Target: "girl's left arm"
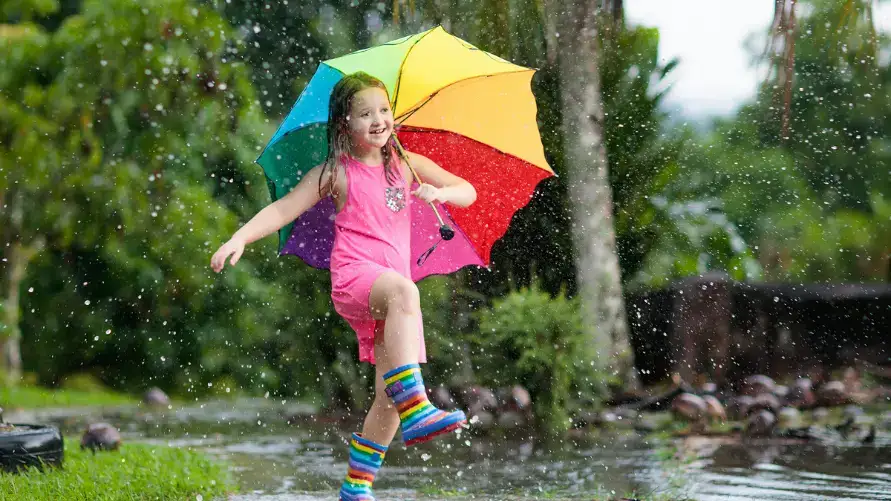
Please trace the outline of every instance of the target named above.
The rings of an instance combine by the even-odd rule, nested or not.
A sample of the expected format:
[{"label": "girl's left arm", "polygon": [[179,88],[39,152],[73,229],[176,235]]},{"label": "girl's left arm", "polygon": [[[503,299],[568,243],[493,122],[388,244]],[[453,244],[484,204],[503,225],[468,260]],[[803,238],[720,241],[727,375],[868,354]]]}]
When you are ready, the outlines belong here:
[{"label": "girl's left arm", "polygon": [[475,188],[464,179],[445,170],[428,158],[412,152],[406,152],[412,165],[421,178],[419,188],[412,193],[424,202],[436,202],[449,203],[461,207],[467,207],[476,201],[477,194]]}]

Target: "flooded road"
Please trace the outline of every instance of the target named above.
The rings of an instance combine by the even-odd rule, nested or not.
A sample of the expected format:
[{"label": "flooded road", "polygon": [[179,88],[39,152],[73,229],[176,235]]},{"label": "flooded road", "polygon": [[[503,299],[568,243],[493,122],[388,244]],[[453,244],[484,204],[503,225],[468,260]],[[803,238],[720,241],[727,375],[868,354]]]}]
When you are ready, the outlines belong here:
[{"label": "flooded road", "polygon": [[[634,493],[644,499],[694,499],[704,501],[771,500],[807,501],[816,500],[891,500],[891,437],[881,421],[874,443],[863,444],[856,440],[805,443],[790,441],[692,437],[684,439],[657,438],[630,432],[604,433],[554,444],[526,436],[479,437],[467,432],[408,449],[395,442],[374,486],[378,499],[478,499],[495,500],[616,498]],[[230,463],[243,491],[230,499],[242,501],[309,501],[333,499],[344,476],[349,430],[342,424],[316,422],[307,417],[308,407],[275,405],[263,399],[212,403],[149,413],[134,409],[107,410],[99,415],[69,410],[43,411],[22,417],[60,425],[69,437],[78,435],[87,421],[101,419],[120,426],[126,441],[140,441],[199,449]],[[286,416],[298,416],[295,424],[288,424]]]}]

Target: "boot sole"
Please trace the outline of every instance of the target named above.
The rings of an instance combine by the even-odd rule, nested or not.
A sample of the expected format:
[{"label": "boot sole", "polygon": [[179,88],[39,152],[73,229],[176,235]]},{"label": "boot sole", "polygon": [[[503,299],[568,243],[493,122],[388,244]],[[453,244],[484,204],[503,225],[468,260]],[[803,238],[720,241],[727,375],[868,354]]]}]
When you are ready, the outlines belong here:
[{"label": "boot sole", "polygon": [[456,430],[468,422],[465,417],[459,421],[448,425],[431,433],[418,437],[413,438],[404,442],[406,446],[410,446],[429,441],[436,437]]}]

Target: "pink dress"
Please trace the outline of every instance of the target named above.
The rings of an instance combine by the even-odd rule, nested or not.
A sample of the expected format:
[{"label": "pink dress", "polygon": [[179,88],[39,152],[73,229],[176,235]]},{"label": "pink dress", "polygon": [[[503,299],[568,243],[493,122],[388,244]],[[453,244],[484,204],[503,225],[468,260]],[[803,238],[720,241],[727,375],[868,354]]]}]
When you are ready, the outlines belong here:
[{"label": "pink dress", "polygon": [[[369,298],[373,283],[384,272],[393,271],[411,280],[410,260],[411,208],[410,185],[400,172],[396,172],[397,181],[392,186],[388,183],[383,165],[375,166],[366,165],[347,155],[345,165],[347,191],[345,204],[334,220],[335,234],[330,263],[332,286],[332,297],[335,309],[350,325],[358,337],[360,361],[375,363],[374,350],[375,335],[383,330],[384,321],[373,319],[370,311]],[[422,322],[419,316],[420,353],[419,362],[426,362]]]}]

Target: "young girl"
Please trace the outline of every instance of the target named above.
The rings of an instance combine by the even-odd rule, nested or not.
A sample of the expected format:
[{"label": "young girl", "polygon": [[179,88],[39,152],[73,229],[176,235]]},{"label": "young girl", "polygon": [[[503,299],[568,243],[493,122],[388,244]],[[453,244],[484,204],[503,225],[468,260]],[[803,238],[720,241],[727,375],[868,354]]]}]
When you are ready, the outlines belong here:
[{"label": "young girl", "polygon": [[[362,72],[346,76],[336,84],[329,99],[328,156],[324,163],[310,170],[292,191],[259,212],[211,257],[211,268],[220,272],[229,256],[231,265],[236,265],[246,245],[273,233],[305,212],[326,196],[332,197],[336,207],[334,243],[330,263],[334,309],[355,329],[359,343],[359,359],[376,365],[375,398],[360,433],[354,433],[350,442],[349,470],[340,492],[341,500],[373,500],[371,485],[400,423],[404,444],[412,445],[456,429],[467,421],[463,411],[445,412],[433,407],[427,399],[419,363],[426,362],[418,289],[410,277],[410,228],[412,175],[406,163],[397,157],[392,140],[394,121],[386,88],[381,81]],[[423,202],[443,202],[465,207],[476,201],[476,191],[468,182],[446,171],[428,158],[406,151],[408,160],[422,179],[412,194]]]}]

